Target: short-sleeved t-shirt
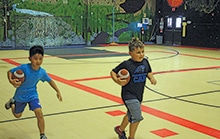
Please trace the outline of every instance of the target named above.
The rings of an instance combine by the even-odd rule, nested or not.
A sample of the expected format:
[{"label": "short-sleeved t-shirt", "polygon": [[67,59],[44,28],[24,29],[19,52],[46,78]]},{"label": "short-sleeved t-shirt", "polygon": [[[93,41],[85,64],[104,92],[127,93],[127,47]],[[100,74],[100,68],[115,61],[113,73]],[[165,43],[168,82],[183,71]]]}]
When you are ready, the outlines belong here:
[{"label": "short-sleeved t-shirt", "polygon": [[25,75],[25,79],[21,86],[16,89],[14,96],[15,101],[20,102],[27,102],[31,101],[35,99],[38,99],[37,84],[40,81],[44,82],[45,81],[50,82],[51,80],[51,79],[44,69],[41,67],[37,70],[33,70],[30,63],[26,64],[23,64],[17,67],[13,68],[10,70],[12,73],[17,70],[20,69],[23,71]]},{"label": "short-sleeved t-shirt", "polygon": [[146,82],[146,78],[149,72],[152,72],[151,67],[147,59],[144,58],[141,62],[137,62],[132,60],[133,59],[129,59],[125,61],[124,61],[118,65],[118,66],[113,69],[114,72],[117,73],[119,72],[119,70],[124,68],[128,70],[130,74],[130,80],[128,84],[124,86],[122,86],[121,94],[123,101],[131,99],[137,99],[141,102],[143,98],[144,87]]}]

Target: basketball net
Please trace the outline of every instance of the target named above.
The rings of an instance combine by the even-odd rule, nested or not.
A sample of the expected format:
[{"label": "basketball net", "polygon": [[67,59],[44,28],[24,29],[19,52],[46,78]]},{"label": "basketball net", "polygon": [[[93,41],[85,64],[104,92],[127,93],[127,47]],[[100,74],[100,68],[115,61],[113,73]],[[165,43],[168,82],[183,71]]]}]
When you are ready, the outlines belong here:
[{"label": "basketball net", "polygon": [[186,0],[185,5],[186,7],[187,5],[190,9],[194,8],[196,12],[197,11],[198,11],[206,13],[211,13],[217,6],[220,1],[220,0]]}]

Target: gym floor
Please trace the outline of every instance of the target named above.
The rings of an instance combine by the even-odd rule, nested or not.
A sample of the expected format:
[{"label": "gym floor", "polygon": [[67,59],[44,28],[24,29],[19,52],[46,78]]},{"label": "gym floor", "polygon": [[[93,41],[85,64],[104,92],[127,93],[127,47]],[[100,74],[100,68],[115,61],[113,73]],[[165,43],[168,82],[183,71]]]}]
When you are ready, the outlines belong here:
[{"label": "gym floor", "polygon": [[[146,57],[148,57],[157,81],[157,85],[152,85],[147,80],[142,106],[142,110],[144,119],[139,126],[136,135],[136,139],[211,139],[220,138],[220,100],[220,50],[191,47],[176,46],[146,45],[145,50]],[[54,80],[61,91],[63,98],[63,102],[59,102],[53,89],[46,83],[39,82],[38,89],[46,124],[46,134],[49,139],[58,139],[62,138],[71,139],[116,139],[118,138],[113,129],[117,125],[119,125],[126,111],[120,97],[120,86],[113,82],[109,74],[112,69],[122,61],[129,58],[127,45],[122,45],[118,46],[88,47],[75,48],[53,49],[45,49],[44,63],[42,65]],[[14,94],[15,89],[7,80],[6,72],[11,68],[20,64],[28,63],[28,50],[0,50],[0,66],[1,84],[0,91],[1,95],[0,108],[0,139],[39,139],[39,133],[36,120],[33,112],[26,108],[23,114],[22,118],[17,119],[13,117],[10,110],[5,110],[4,105]]]}]

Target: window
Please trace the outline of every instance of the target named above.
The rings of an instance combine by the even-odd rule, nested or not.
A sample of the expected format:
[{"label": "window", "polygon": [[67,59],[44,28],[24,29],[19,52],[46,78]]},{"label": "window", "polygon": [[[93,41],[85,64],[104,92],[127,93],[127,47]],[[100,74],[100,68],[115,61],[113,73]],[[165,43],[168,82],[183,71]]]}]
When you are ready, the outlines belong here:
[{"label": "window", "polygon": [[182,20],[182,18],[181,17],[177,17],[176,19],[176,23],[175,27],[177,28],[181,28]]},{"label": "window", "polygon": [[170,17],[168,18],[167,19],[167,26],[168,28],[172,28],[172,18]]}]

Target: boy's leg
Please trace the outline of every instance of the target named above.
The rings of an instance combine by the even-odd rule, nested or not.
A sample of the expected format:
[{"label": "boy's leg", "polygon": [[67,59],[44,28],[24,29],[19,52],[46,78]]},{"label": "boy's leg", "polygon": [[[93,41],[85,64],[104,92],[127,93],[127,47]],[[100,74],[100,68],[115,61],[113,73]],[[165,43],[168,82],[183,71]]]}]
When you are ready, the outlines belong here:
[{"label": "boy's leg", "polygon": [[30,110],[34,111],[35,114],[37,119],[37,124],[39,129],[40,135],[40,139],[47,139],[46,135],[45,134],[45,123],[42,111],[42,109],[39,99],[34,99],[36,100],[33,100],[30,102],[29,103]]},{"label": "boy's leg", "polygon": [[128,117],[129,116],[125,115],[122,121],[121,125],[115,127],[114,129],[115,131],[118,135],[119,139],[127,139],[125,131],[124,131],[128,124],[129,124]]},{"label": "boy's leg", "polygon": [[141,105],[139,101],[136,99],[133,99],[125,101],[126,105],[128,109],[128,114],[127,112],[128,118],[129,123],[130,121],[129,134],[129,138],[127,139],[134,139],[136,131],[141,120],[143,120],[141,109]]},{"label": "boy's leg", "polygon": [[120,126],[120,130],[123,131],[124,131],[127,126],[129,123],[127,113],[123,118],[123,119]]},{"label": "boy's leg", "polygon": [[[8,102],[6,102],[5,107],[7,110],[11,108],[12,113],[16,118],[20,118],[21,117],[23,112],[26,105],[26,103],[16,102],[15,101],[13,98],[10,98]],[[16,104],[16,109],[15,107]]]},{"label": "boy's leg", "polygon": [[136,123],[132,123],[130,124],[129,135],[129,139],[134,139],[137,128],[140,122],[134,122]]},{"label": "boy's leg", "polygon": [[13,104],[12,103],[11,108],[13,114],[16,118],[20,118],[22,116],[22,112],[20,113],[15,113],[15,104]]},{"label": "boy's leg", "polygon": [[44,134],[45,132],[45,123],[43,115],[41,108],[38,108],[34,110],[35,116],[36,114],[37,122],[40,134]]}]

